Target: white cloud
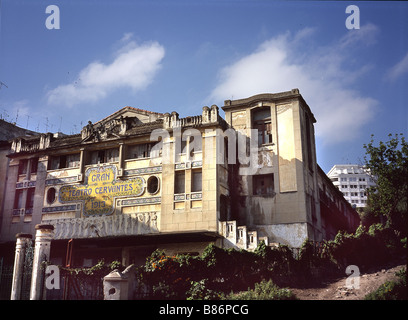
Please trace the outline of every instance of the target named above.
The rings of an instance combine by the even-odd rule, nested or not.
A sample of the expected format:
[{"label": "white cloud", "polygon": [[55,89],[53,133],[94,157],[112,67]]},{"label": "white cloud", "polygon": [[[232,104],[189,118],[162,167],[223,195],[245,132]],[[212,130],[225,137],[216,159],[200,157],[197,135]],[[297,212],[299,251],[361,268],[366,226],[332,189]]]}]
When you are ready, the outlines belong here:
[{"label": "white cloud", "polygon": [[135,42],[130,40],[132,35],[127,32],[120,41],[122,45],[120,49],[116,51],[114,59],[109,65],[98,61],[93,62],[80,71],[77,82],[61,85],[47,92],[47,98],[48,104],[54,105],[61,104],[72,106],[82,102],[94,102],[98,101],[117,89],[126,87],[136,91],[145,89],[152,81],[157,72],[161,66],[160,64],[165,54],[164,48],[158,42],[152,42],[139,45]]},{"label": "white cloud", "polygon": [[389,80],[393,81],[400,77],[401,76],[406,73],[408,73],[408,53],[407,53],[402,60],[397,63],[396,65],[391,68],[387,74],[386,78]]},{"label": "white cloud", "polygon": [[309,105],[317,120],[315,132],[317,137],[321,138],[323,143],[333,143],[347,141],[357,136],[361,129],[372,117],[377,101],[360,93],[352,88],[359,76],[371,68],[367,65],[349,66],[350,62],[351,48],[357,43],[369,45],[375,42],[375,36],[378,31],[376,27],[370,24],[358,30],[354,30],[357,34],[349,33],[333,44],[322,47],[312,46],[307,50],[308,43],[313,43],[311,39],[315,33],[314,29],[304,29],[292,36],[289,32],[278,36],[261,44],[256,51],[223,68],[219,75],[219,83],[213,90],[210,98],[214,100],[238,99],[261,93],[274,93],[299,88],[300,92]]}]

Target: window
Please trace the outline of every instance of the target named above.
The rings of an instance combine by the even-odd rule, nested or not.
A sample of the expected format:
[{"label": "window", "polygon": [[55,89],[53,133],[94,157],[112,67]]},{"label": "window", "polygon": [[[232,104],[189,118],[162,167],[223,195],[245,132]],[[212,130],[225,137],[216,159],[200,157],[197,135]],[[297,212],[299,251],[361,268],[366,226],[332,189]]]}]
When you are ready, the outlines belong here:
[{"label": "window", "polygon": [[76,154],[71,154],[66,156],[66,164],[68,168],[80,167],[80,154],[78,153]]},{"label": "window", "polygon": [[126,159],[133,159],[146,158],[150,157],[151,153],[151,149],[155,145],[151,143],[148,143],[144,144],[134,145],[128,146]]},{"label": "window", "polygon": [[187,149],[187,141],[190,140],[190,136],[185,134],[183,136],[179,136],[175,137],[174,146],[174,150],[175,154],[186,154],[188,150]]},{"label": "window", "polygon": [[253,122],[253,128],[257,130],[258,130],[258,146],[262,146],[263,144],[267,144],[272,143],[272,137],[271,116],[271,112],[269,107],[265,108],[259,109],[254,110],[252,114]]},{"label": "window", "polygon": [[16,190],[14,202],[14,209],[18,209],[22,208],[23,191],[22,189],[17,189],[19,190]]},{"label": "window", "polygon": [[99,164],[104,163],[115,162],[119,161],[119,149],[117,148],[111,148],[113,149],[99,150],[98,150],[91,152],[91,164]]},{"label": "window", "polygon": [[66,166],[66,157],[64,156],[56,156],[52,157],[49,163],[49,170],[55,170],[63,168],[67,167]]},{"label": "window", "polygon": [[159,180],[156,176],[152,176],[148,178],[147,183],[147,190],[150,194],[154,194],[158,192],[159,188]]},{"label": "window", "polygon": [[80,155],[81,154],[77,153],[75,154],[63,155],[55,156],[51,157],[51,159],[49,163],[49,170],[56,170],[60,169],[67,168],[79,167],[80,163]]},{"label": "window", "polygon": [[19,165],[18,172],[19,175],[27,174],[28,162],[28,160],[27,159],[23,159],[19,161]]},{"label": "window", "polygon": [[105,153],[105,162],[115,162],[119,161],[119,149],[117,148],[112,148],[114,149],[109,149],[104,151]]},{"label": "window", "polygon": [[56,189],[52,187],[53,188],[48,189],[47,194],[47,202],[48,204],[52,204],[56,199]]},{"label": "window", "polygon": [[254,175],[253,178],[253,195],[273,195],[274,191],[274,175],[272,174],[267,174],[263,175]]},{"label": "window", "polygon": [[202,191],[202,171],[201,169],[199,170],[193,170],[192,173],[192,179],[191,192],[198,192]]},{"label": "window", "polygon": [[228,218],[230,218],[228,208],[229,210],[229,199],[228,197],[224,195],[220,195],[220,221],[224,221],[233,220]]},{"label": "window", "polygon": [[201,136],[196,136],[192,135],[191,137],[190,135],[189,145],[189,149],[191,153],[196,152],[201,152],[202,150],[202,141]]},{"label": "window", "polygon": [[32,209],[34,206],[34,198],[35,188],[29,188],[27,191],[26,210],[27,209]]},{"label": "window", "polygon": [[312,142],[312,138],[311,129],[312,131],[311,122],[308,114],[306,112],[305,116],[305,120],[306,126],[305,131],[306,129],[306,138],[307,148],[306,153],[307,151],[308,166],[310,171],[313,171],[313,158],[312,151],[313,153]]},{"label": "window", "polygon": [[175,178],[174,193],[177,194],[181,193],[185,193],[185,172],[183,171],[176,171],[175,174]]},{"label": "window", "polygon": [[31,161],[30,168],[30,172],[33,173],[37,173],[38,166],[38,162],[39,158],[32,158]]}]

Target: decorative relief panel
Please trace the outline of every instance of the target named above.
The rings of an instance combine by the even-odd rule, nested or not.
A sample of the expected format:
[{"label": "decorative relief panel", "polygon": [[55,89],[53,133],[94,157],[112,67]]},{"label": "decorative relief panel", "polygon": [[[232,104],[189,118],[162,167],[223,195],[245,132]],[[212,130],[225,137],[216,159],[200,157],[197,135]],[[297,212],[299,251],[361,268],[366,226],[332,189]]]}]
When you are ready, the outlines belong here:
[{"label": "decorative relief panel", "polygon": [[176,170],[183,169],[195,168],[202,167],[202,160],[198,161],[186,162],[180,162],[175,164],[175,168]]},{"label": "decorative relief panel", "polygon": [[34,187],[36,186],[36,181],[31,181],[25,180],[27,181],[17,182],[16,185],[16,189],[18,189]]},{"label": "decorative relief panel", "polygon": [[47,221],[48,224],[52,224],[54,227],[55,239],[88,238],[116,236],[138,235],[149,234],[158,232],[158,225],[157,221],[158,217],[158,212],[144,212],[146,213],[123,214],[111,216],[65,219],[60,219]]},{"label": "decorative relief panel", "polygon": [[144,168],[130,169],[124,170],[124,176],[137,175],[143,174],[147,174],[161,172],[162,170],[162,166],[157,166],[153,167],[148,167]]},{"label": "decorative relief panel", "polygon": [[146,204],[150,204],[161,203],[161,197],[149,197],[151,198],[146,198],[130,199],[122,200],[121,202],[121,206],[128,206]]},{"label": "decorative relief panel", "polygon": [[42,213],[52,213],[57,212],[72,211],[76,211],[77,209],[77,205],[73,204],[75,205],[66,205],[60,206],[46,207],[42,208]]},{"label": "decorative relief panel", "polygon": [[76,176],[74,177],[58,178],[54,178],[48,179],[45,181],[45,185],[47,186],[54,185],[70,183],[74,183],[78,181],[78,177]]}]

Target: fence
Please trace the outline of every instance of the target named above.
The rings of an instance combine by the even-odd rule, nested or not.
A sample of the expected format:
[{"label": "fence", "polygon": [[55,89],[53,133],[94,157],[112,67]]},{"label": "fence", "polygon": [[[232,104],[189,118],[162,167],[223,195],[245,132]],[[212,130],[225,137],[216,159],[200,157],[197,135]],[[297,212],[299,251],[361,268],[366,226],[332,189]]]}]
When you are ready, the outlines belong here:
[{"label": "fence", "polygon": [[1,257],[0,260],[0,300],[9,300],[11,295],[12,282],[13,274],[13,266],[11,265],[6,265],[5,266],[3,257]]},{"label": "fence", "polygon": [[[33,251],[32,242],[29,242],[25,253],[22,277],[21,287],[21,291],[20,300],[30,300],[30,292],[32,271]],[[10,300],[11,295],[12,285],[14,266],[10,264],[6,264],[4,261],[4,257],[0,257],[0,300]]]}]

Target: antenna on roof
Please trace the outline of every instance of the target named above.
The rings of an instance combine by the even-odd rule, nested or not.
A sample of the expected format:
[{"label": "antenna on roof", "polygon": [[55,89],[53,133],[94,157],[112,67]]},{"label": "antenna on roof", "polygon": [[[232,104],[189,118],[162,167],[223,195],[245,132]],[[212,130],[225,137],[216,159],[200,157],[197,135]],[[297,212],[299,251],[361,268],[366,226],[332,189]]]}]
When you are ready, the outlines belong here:
[{"label": "antenna on roof", "polygon": [[1,115],[0,113],[0,118],[7,121],[7,120],[9,117],[8,113],[7,115],[7,110],[5,109],[1,109],[4,111],[4,115],[3,112]]},{"label": "antenna on roof", "polygon": [[19,113],[19,109],[17,109],[16,113],[16,117],[15,124],[17,125]]}]

